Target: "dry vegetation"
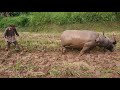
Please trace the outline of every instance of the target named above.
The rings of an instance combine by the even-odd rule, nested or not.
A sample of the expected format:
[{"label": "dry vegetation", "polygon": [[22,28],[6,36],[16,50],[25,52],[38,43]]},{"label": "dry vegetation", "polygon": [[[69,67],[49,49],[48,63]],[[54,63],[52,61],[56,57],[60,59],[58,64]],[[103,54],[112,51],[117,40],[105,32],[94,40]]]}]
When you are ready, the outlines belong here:
[{"label": "dry vegetation", "polygon": [[[12,47],[10,51],[6,51],[4,50],[5,46],[4,45],[5,43],[3,38],[0,38],[1,51],[0,52],[0,78],[4,78],[2,77],[9,78],[32,78],[30,77],[37,78],[41,77],[46,78],[56,78],[54,77],[61,78],[87,78],[115,78],[113,77],[119,78],[120,76],[120,45],[119,41],[115,48],[115,51],[111,53],[109,51],[104,53],[102,50],[97,50],[99,49],[92,50],[90,54],[86,54],[81,57],[78,56],[79,52],[80,51],[74,50],[67,50],[69,51],[65,54],[62,54],[60,50],[60,34],[62,33],[46,33],[42,32],[40,33],[20,32],[20,37],[17,37],[18,40],[21,47],[21,51],[20,52],[16,52],[13,48],[15,47]],[[118,31],[117,31],[113,33],[115,33],[117,41],[120,40],[120,35]],[[108,32],[107,35],[111,36],[113,32]]]}]

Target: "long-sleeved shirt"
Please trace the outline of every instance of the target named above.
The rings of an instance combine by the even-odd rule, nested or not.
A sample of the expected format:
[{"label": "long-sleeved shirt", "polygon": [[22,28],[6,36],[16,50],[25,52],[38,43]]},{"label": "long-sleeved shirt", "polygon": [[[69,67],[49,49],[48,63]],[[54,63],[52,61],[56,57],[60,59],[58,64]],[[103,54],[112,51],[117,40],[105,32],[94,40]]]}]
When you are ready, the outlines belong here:
[{"label": "long-sleeved shirt", "polygon": [[4,38],[5,36],[6,41],[11,42],[15,42],[16,40],[15,35],[15,33],[18,37],[19,35],[17,31],[16,28],[12,28],[10,31],[9,28],[6,28],[4,34]]},{"label": "long-sleeved shirt", "polygon": [[4,37],[7,37],[12,36],[10,37],[15,36],[15,33],[18,37],[19,35],[17,31],[16,28],[12,28],[10,31],[9,28],[6,28],[4,33]]}]

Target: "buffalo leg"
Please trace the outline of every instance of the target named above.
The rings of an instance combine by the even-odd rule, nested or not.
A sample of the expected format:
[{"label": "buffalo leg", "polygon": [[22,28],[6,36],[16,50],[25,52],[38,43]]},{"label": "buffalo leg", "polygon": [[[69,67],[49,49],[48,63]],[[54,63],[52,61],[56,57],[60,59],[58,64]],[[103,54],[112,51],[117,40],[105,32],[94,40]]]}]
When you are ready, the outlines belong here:
[{"label": "buffalo leg", "polygon": [[62,53],[63,55],[66,51],[66,48],[64,47],[62,47]]},{"label": "buffalo leg", "polygon": [[103,48],[104,54],[106,52],[106,48]]},{"label": "buffalo leg", "polygon": [[87,51],[90,51],[94,46],[92,42],[87,42],[89,43],[86,43],[80,53],[80,57],[81,56]]},{"label": "buffalo leg", "polygon": [[83,49],[81,50],[79,55],[82,56],[86,51],[90,49],[90,47],[83,47]]},{"label": "buffalo leg", "polygon": [[90,48],[85,52],[89,53],[90,53],[90,52],[92,48]]}]

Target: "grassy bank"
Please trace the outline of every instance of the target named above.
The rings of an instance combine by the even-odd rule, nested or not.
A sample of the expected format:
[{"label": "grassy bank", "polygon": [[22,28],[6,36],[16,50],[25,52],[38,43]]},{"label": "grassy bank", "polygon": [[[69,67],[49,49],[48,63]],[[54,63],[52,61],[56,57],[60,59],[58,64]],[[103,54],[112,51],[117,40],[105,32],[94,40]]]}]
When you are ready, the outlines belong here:
[{"label": "grassy bank", "polygon": [[[83,24],[79,23],[71,24],[65,25],[67,24],[63,25],[49,24],[46,25],[34,26],[18,27],[16,27],[18,31],[23,32],[44,32],[49,33],[47,32],[52,33],[54,32],[59,33],[67,29],[84,29],[85,31],[85,29],[89,30],[102,31],[110,32],[113,31],[119,31],[120,29],[120,22],[99,22],[97,23],[91,22],[87,23],[81,23]],[[1,33],[2,32],[5,30],[5,26],[4,28],[0,28]]]},{"label": "grassy bank", "polygon": [[62,25],[73,24],[80,23],[78,24],[85,23],[90,23],[94,22],[95,23],[100,22],[104,23],[105,22],[116,22],[120,20],[119,15],[120,14],[115,14],[115,12],[31,12],[28,14],[21,14],[20,16],[6,17],[0,17],[0,27],[5,27],[10,24],[15,24],[15,25],[20,27],[29,26],[43,26],[49,24]]}]

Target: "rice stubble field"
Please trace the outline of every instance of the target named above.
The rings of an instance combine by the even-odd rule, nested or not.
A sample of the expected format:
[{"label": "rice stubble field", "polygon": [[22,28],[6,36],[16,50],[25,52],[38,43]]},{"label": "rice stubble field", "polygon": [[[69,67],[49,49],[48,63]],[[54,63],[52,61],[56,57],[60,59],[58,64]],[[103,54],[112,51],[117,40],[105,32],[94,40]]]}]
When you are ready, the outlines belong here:
[{"label": "rice stubble field", "polygon": [[[21,51],[17,52],[14,50],[14,46],[13,45],[9,51],[5,51],[5,43],[3,38],[0,38],[1,49],[0,56],[0,78],[48,78],[119,78],[120,76],[120,43],[118,42],[113,53],[108,51],[104,53],[102,49],[97,48],[89,53],[84,54],[83,56],[79,57],[79,52],[81,51],[75,50],[68,50],[68,52],[64,54],[61,53],[60,36],[62,32],[58,33],[53,33],[55,32],[49,33],[43,32],[39,33],[31,32],[20,32],[20,37],[16,37],[20,45],[21,49]],[[119,41],[120,37],[120,35],[118,31],[114,31],[117,41]],[[113,32],[107,32],[106,35],[111,36]],[[1,35],[2,37],[2,32]]]}]

